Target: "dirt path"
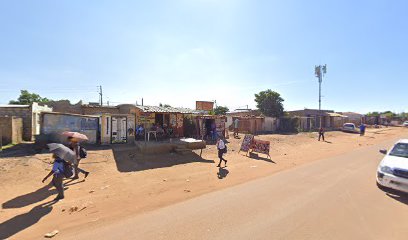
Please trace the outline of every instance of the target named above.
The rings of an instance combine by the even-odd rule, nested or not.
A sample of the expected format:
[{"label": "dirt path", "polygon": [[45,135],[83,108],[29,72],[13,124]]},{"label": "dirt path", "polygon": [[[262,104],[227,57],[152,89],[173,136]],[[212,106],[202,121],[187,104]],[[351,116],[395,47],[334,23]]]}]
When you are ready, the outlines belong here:
[{"label": "dirt path", "polygon": [[[405,240],[408,233],[406,225],[408,221],[407,197],[395,194],[390,195],[378,189],[375,183],[375,175],[376,169],[383,156],[377,150],[379,145],[372,145],[352,150],[334,157],[327,158],[243,184],[228,188],[143,214],[136,215],[101,227],[89,228],[82,232],[76,230],[62,233],[61,238],[74,240],[101,239],[138,239],[151,240],[164,239],[168,240],[231,239],[237,240],[274,239],[302,240],[309,239],[373,239],[381,239]],[[394,142],[390,139],[389,144]]]},{"label": "dirt path", "polygon": [[196,156],[163,155],[144,157],[133,155],[121,148],[114,151],[110,149],[101,149],[89,152],[89,157],[81,164],[84,169],[91,171],[91,175],[83,182],[79,181],[67,183],[66,199],[51,206],[43,205],[54,198],[54,189],[42,184],[41,180],[50,168],[50,154],[41,154],[11,158],[0,158],[0,201],[2,205],[0,212],[0,235],[4,228],[11,239],[41,239],[44,233],[57,229],[62,232],[82,226],[93,227],[107,224],[140,213],[152,210],[204,194],[229,187],[300,165],[344,153],[353,149],[380,143],[388,139],[408,136],[408,128],[388,128],[384,129],[368,129],[366,136],[362,137],[358,135],[339,132],[326,132],[326,142],[317,142],[315,133],[305,133],[294,135],[264,135],[257,138],[271,141],[271,151],[272,161],[263,158],[253,159],[238,153],[241,140],[230,139],[229,152],[225,158],[229,160],[227,169],[220,172],[215,166],[218,162],[214,146],[209,146],[203,153],[202,160]]}]

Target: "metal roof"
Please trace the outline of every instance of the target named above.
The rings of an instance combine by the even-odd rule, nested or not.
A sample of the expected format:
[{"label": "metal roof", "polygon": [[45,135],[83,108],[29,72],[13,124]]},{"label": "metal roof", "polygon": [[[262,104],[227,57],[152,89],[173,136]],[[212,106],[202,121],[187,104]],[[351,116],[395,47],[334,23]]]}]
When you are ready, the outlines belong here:
[{"label": "metal roof", "polygon": [[136,108],[138,108],[144,112],[163,113],[175,113],[192,114],[196,114],[199,112],[188,108],[179,108],[169,107],[151,106],[136,106]]},{"label": "metal roof", "polygon": [[23,108],[30,107],[30,105],[16,105],[10,104],[8,105],[0,105],[0,108]]},{"label": "metal roof", "polygon": [[347,116],[342,115],[338,113],[327,112],[327,114],[331,117],[341,117],[346,118]]}]

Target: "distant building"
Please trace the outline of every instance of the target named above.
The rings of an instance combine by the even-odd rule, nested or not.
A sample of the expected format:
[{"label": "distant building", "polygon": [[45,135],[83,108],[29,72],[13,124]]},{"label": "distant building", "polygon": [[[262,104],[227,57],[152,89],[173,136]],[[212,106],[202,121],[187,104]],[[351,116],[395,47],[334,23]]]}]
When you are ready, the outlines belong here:
[{"label": "distant building", "polygon": [[345,121],[349,123],[353,123],[357,126],[359,126],[364,120],[364,115],[359,113],[353,112],[337,112],[340,114],[346,116],[346,117]]},{"label": "distant building", "polygon": [[17,144],[22,142],[23,124],[22,118],[14,117],[0,117],[0,144],[1,146],[6,145],[11,143],[13,144]]},{"label": "distant building", "polygon": [[321,127],[328,129],[337,129],[341,128],[345,121],[346,117],[342,114],[336,113],[332,110],[305,109],[304,110],[288,111],[287,110],[287,114],[291,117],[299,117],[300,119],[299,127],[303,130],[312,130]]},{"label": "distant building", "polygon": [[35,102],[30,105],[0,105],[0,117],[17,117],[22,118],[23,124],[23,140],[28,141],[34,141],[34,136],[40,134],[40,114],[43,112],[51,112],[54,110],[47,105],[41,105]]},{"label": "distant building", "polygon": [[78,132],[86,135],[90,139],[86,142],[89,143],[94,144],[99,142],[99,117],[97,116],[83,115],[66,113],[52,112],[43,112],[41,115],[41,130],[40,132],[42,136],[47,136],[47,140],[53,142],[67,142],[67,137],[62,135],[63,132],[66,131]]}]

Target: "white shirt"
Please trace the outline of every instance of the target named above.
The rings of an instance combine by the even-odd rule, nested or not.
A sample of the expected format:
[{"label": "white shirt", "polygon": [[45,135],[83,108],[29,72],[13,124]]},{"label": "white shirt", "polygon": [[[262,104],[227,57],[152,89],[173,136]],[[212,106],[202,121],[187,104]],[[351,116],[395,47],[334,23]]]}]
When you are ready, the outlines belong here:
[{"label": "white shirt", "polygon": [[234,127],[237,128],[238,128],[239,121],[240,120],[236,119],[234,121]]},{"label": "white shirt", "polygon": [[220,139],[217,144],[217,148],[220,149],[224,149],[225,147],[225,142],[224,144],[223,140]]}]

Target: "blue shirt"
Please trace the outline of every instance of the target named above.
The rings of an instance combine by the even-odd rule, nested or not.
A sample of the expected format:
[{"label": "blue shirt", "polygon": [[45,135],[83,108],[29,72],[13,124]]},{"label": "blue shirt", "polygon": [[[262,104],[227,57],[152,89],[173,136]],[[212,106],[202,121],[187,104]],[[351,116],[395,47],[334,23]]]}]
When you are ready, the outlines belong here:
[{"label": "blue shirt", "polygon": [[364,131],[366,127],[364,126],[366,125],[360,125],[360,130],[363,131]]},{"label": "blue shirt", "polygon": [[56,158],[53,164],[52,171],[53,172],[55,176],[63,176],[64,172],[64,164],[62,159],[60,158]]}]

